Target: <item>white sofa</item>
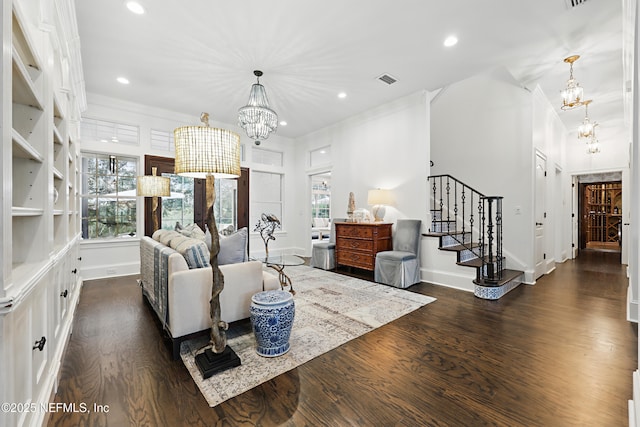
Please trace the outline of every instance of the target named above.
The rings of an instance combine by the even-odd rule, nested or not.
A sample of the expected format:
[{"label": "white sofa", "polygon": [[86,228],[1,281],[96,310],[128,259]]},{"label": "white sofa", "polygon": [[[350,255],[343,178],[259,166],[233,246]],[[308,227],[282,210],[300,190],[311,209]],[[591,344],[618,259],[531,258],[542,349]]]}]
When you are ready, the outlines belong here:
[{"label": "white sofa", "polygon": [[[209,312],[212,282],[212,270],[210,266],[199,268],[190,268],[184,256],[175,250],[145,235],[140,242],[141,266],[141,285],[143,294],[158,316],[171,341],[173,357],[178,359],[180,343],[185,340],[208,331],[211,325],[211,321]],[[249,309],[252,295],[263,290],[279,289],[280,285],[276,276],[263,270],[262,263],[257,260],[233,264],[221,265],[220,269],[224,276],[224,290],[220,293],[221,318],[228,323],[249,317]]]},{"label": "white sofa", "polygon": [[330,229],[330,220],[327,218],[313,218],[312,227],[312,239],[317,239],[322,240],[329,237]]}]

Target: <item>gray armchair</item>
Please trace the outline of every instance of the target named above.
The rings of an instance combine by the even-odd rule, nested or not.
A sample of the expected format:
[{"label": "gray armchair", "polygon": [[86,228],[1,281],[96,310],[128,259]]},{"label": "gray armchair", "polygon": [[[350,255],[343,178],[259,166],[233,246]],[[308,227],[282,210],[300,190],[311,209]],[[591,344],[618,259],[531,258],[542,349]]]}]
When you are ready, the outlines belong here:
[{"label": "gray armchair", "polygon": [[396,228],[393,238],[393,250],[380,252],[376,254],[374,277],[375,282],[389,285],[401,288],[406,288],[416,283],[420,282],[420,272],[419,251],[421,235],[421,220],[407,219],[399,219]]},{"label": "gray armchair", "polygon": [[347,220],[343,218],[335,218],[331,220],[329,242],[322,242],[313,244],[312,251],[312,255],[310,263],[312,267],[320,268],[326,270],[333,270],[335,267],[335,242],[336,238],[335,225],[336,222],[343,222]]}]

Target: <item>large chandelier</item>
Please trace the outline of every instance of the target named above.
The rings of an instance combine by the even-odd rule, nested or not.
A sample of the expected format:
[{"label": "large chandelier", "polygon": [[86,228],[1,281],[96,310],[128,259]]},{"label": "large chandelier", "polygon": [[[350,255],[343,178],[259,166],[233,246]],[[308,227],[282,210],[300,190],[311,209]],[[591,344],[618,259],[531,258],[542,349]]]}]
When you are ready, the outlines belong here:
[{"label": "large chandelier", "polygon": [[580,55],[573,55],[564,59],[564,62],[570,64],[570,75],[567,81],[566,88],[561,91],[562,99],[562,103],[561,110],[567,110],[572,109],[581,105],[583,97],[583,89],[573,76],[573,63],[579,59]]},{"label": "large chandelier", "polygon": [[589,143],[593,137],[596,124],[595,122],[591,122],[588,116],[588,106],[593,100],[586,100],[582,103],[585,105],[585,117],[582,122],[578,128],[578,138],[582,141]]},{"label": "large chandelier", "polygon": [[238,110],[238,116],[239,124],[245,131],[248,137],[255,140],[256,145],[259,145],[261,140],[267,139],[270,133],[276,131],[278,122],[277,113],[270,108],[266,92],[264,86],[260,84],[259,79],[263,74],[261,70],[255,70],[254,74],[257,78],[257,83],[253,84],[251,88],[248,104]]}]

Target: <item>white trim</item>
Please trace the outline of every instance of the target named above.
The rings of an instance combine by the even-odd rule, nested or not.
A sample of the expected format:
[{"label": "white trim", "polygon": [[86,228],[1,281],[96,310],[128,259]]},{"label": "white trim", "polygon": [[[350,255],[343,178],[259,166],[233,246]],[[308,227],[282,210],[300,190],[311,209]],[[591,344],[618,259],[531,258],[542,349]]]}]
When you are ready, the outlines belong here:
[{"label": "white trim", "polygon": [[140,274],[140,261],[138,260],[128,263],[123,263],[86,267],[81,269],[81,273],[84,280],[91,280],[125,276]]},{"label": "white trim", "polygon": [[627,305],[626,309],[627,309],[626,317],[629,322],[639,323],[638,315],[639,307],[638,300],[633,298],[631,286],[628,286],[627,295]]}]

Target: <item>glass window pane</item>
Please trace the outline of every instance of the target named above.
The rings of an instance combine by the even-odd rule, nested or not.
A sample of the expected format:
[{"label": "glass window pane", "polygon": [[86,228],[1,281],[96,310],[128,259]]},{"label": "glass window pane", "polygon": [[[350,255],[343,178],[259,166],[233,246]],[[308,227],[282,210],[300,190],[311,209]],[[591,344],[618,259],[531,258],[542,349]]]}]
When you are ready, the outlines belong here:
[{"label": "glass window pane", "polygon": [[[136,191],[137,162],[136,158],[130,158],[97,154],[93,155],[85,154],[82,159],[83,170],[82,179],[82,232],[83,238],[90,239],[95,238],[136,236],[136,212],[137,208]],[[113,165],[114,170],[110,170]]]},{"label": "glass window pane", "polygon": [[110,161],[108,157],[106,158],[98,158],[97,161],[97,171],[96,169],[97,174],[101,175],[105,175],[110,174]]},{"label": "glass window pane", "polygon": [[117,164],[118,164],[117,168],[117,172],[119,176],[131,176],[135,177],[137,174],[137,162],[130,160],[126,160],[118,159]]},{"label": "glass window pane", "polygon": [[331,163],[331,146],[327,146],[314,150],[310,151],[310,167],[316,167],[322,165],[326,165]]},{"label": "glass window pane", "polygon": [[[118,190],[119,196],[136,197],[136,192],[137,178],[133,177],[134,178],[120,178],[118,181]],[[123,192],[127,192],[124,195]]]}]

